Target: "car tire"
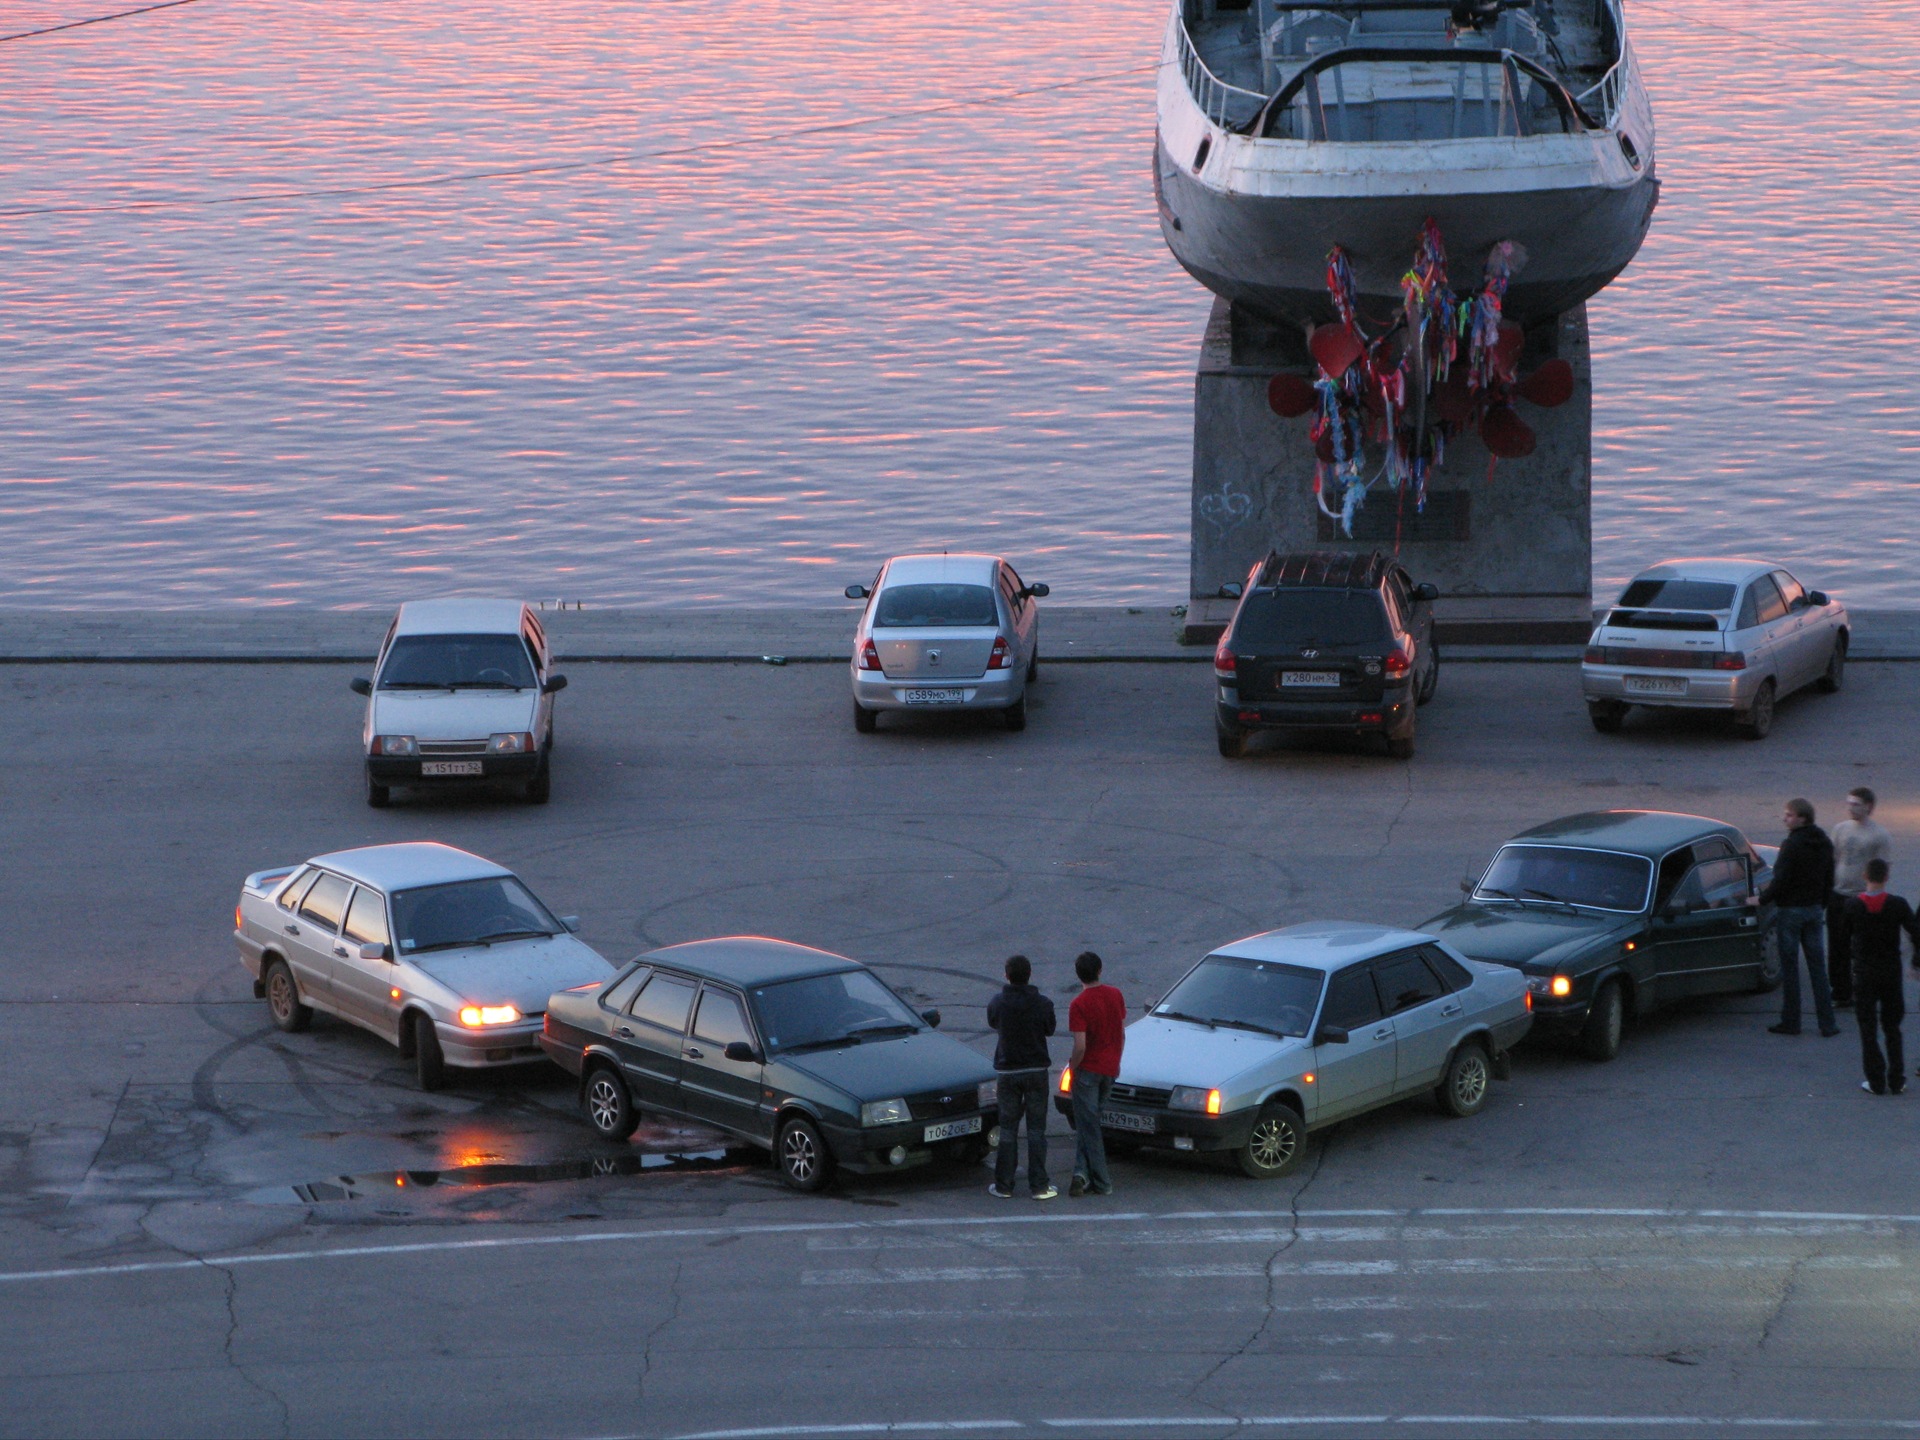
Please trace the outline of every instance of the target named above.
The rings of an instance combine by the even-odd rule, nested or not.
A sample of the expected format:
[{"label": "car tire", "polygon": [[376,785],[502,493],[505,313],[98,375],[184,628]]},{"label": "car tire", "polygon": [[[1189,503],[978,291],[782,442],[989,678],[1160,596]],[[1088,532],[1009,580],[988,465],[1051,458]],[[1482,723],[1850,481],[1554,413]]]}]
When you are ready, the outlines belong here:
[{"label": "car tire", "polygon": [[856,701],[853,706],[853,715],[854,727],[859,734],[871,734],[876,732],[878,713],[862,706]]},{"label": "car tire", "polygon": [[1431,663],[1426,677],[1416,697],[1416,706],[1425,706],[1433,699],[1437,691],[1441,659],[1438,647],[1434,645],[1431,649]]},{"label": "car tire", "polygon": [[1614,734],[1621,730],[1629,709],[1627,704],[1616,701],[1595,701],[1588,704],[1589,718],[1594,729],[1601,734]]},{"label": "car tire", "polygon": [[274,958],[268,962],[263,973],[263,986],[272,1022],[281,1032],[294,1033],[305,1031],[311,1025],[313,1011],[300,1000],[298,988],[290,968],[284,960]]},{"label": "car tire", "polygon": [[1623,989],[1617,980],[1609,980],[1603,984],[1595,996],[1579,1034],[1577,1043],[1580,1053],[1588,1059],[1597,1062],[1611,1061],[1619,1054],[1623,1038],[1625,1017],[1625,1002]]},{"label": "car tire", "polygon": [[1777,932],[1769,925],[1761,941],[1761,957],[1751,994],[1766,994],[1777,990],[1783,982],[1784,974],[1780,955]]},{"label": "car tire", "polygon": [[441,1090],[447,1081],[444,1053],[433,1021],[429,1016],[416,1012],[413,1017],[413,1052],[417,1084],[421,1090],[431,1092]]},{"label": "car tire", "polygon": [[1469,1040],[1457,1047],[1434,1094],[1444,1114],[1465,1119],[1482,1109],[1491,1085],[1492,1066],[1484,1046],[1479,1040]]},{"label": "car tire", "polygon": [[372,808],[387,808],[391,803],[391,790],[389,786],[378,783],[369,778],[367,782],[366,795],[367,804]]},{"label": "car tire", "polygon": [[1026,683],[1031,684],[1037,679],[1038,671],[1038,659],[1039,653],[1036,641],[1035,648],[1029,660],[1025,675]]},{"label": "car tire", "polygon": [[543,805],[549,803],[551,796],[551,782],[550,761],[543,756],[542,762],[534,777],[527,781],[524,794],[528,804]]},{"label": "car tire", "polygon": [[1772,678],[1764,681],[1755,696],[1752,707],[1746,712],[1736,712],[1735,729],[1748,740],[1763,740],[1770,732],[1774,718],[1776,695],[1776,686]]},{"label": "car tire", "polygon": [[1818,692],[1831,694],[1841,690],[1844,680],[1844,672],[1848,648],[1848,639],[1846,632],[1836,632],[1834,643],[1826,669],[1814,684]]},{"label": "car tire", "polygon": [[1415,751],[1415,731],[1411,722],[1402,734],[1389,733],[1386,737],[1386,747],[1389,757],[1398,760],[1407,760],[1413,758]]},{"label": "car tire", "polygon": [[817,1126],[806,1116],[793,1116],[780,1126],[775,1143],[775,1160],[782,1179],[789,1187],[804,1193],[815,1193],[825,1188],[833,1175],[834,1161]]},{"label": "car tire", "polygon": [[1024,731],[1027,723],[1027,710],[1024,694],[1020,699],[1005,708],[1003,714],[1006,729],[1013,732]]},{"label": "car tire", "polygon": [[1296,1168],[1306,1150],[1306,1128],[1302,1116],[1291,1105],[1276,1101],[1262,1108],[1245,1143],[1233,1154],[1243,1173],[1251,1178],[1262,1179],[1282,1178]]},{"label": "car tire", "polygon": [[626,1141],[637,1127],[640,1118],[624,1081],[611,1065],[601,1062],[588,1070],[581,1092],[583,1111],[590,1126],[603,1140]]},{"label": "car tire", "polygon": [[1216,726],[1216,733],[1218,752],[1223,758],[1236,759],[1241,758],[1245,755],[1247,738],[1244,731],[1230,731],[1222,727]]}]

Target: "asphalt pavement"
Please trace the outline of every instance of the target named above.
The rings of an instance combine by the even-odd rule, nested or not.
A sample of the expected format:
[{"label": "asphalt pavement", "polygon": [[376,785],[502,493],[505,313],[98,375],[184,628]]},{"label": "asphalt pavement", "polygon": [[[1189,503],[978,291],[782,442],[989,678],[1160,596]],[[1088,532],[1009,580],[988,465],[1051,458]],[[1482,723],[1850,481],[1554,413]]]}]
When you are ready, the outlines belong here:
[{"label": "asphalt pavement", "polygon": [[723,932],[769,933],[862,958],[976,1044],[1003,956],[1019,949],[1064,1001],[1073,953],[1094,947],[1133,1003],[1152,998],[1212,944],[1309,917],[1417,922],[1453,901],[1457,878],[1526,824],[1579,810],[1639,805],[1715,815],[1775,840],[1781,800],[1807,794],[1832,821],[1849,785],[1875,785],[1896,844],[1895,889],[1920,855],[1911,755],[1920,666],[1855,664],[1841,695],[1788,701],[1768,741],[1743,742],[1709,719],[1637,719],[1614,738],[1590,731],[1569,664],[1450,664],[1406,765],[1359,741],[1281,741],[1235,763],[1213,753],[1204,666],[1139,662],[1044,669],[1027,731],[918,718],[856,736],[842,671],[832,666],[576,664],[560,706],[552,804],[484,794],[364,806],[350,664],[16,665],[0,671],[12,755],[0,777],[6,839],[0,875],[0,1334],[0,1434],[793,1435],[1889,1435],[1919,1431],[1920,1098],[1862,1095],[1855,1037],[1771,1037],[1771,996],[1694,1003],[1636,1026],[1610,1066],[1531,1046],[1472,1120],[1414,1100],[1328,1131],[1295,1177],[1265,1184],[1190,1160],[1117,1160],[1112,1198],[995,1201],[983,1169],[917,1170],[802,1198],[712,1134],[651,1124],[618,1148],[592,1139],[557,1071],[490,1077],[424,1096],[391,1050],[324,1018],[302,1036],[273,1032],[231,945],[231,910],[245,872],[357,843],[438,838],[510,864],[608,956]]}]

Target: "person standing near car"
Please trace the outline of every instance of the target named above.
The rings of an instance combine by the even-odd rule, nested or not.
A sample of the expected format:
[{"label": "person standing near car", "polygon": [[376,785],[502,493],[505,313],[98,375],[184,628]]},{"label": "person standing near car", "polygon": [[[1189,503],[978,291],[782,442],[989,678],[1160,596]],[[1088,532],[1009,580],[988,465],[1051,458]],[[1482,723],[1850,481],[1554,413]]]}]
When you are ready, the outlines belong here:
[{"label": "person standing near car", "polygon": [[[1901,1025],[1905,1008],[1900,962],[1900,938],[1903,930],[1913,942],[1916,962],[1920,962],[1920,921],[1908,901],[1885,890],[1890,867],[1884,858],[1875,857],[1864,864],[1864,891],[1846,901],[1851,939],[1856,1018],[1860,1030],[1864,1079],[1861,1088],[1873,1094],[1902,1093],[1906,1086]],[[1885,1034],[1885,1055],[1881,1051],[1876,1029]]]},{"label": "person standing near car", "polygon": [[1814,807],[1804,797],[1786,801],[1782,818],[1788,832],[1779,849],[1770,880],[1758,896],[1759,903],[1776,906],[1775,924],[1784,983],[1781,1020],[1769,1030],[1775,1034],[1796,1035],[1801,1032],[1802,1011],[1799,969],[1800,954],[1803,949],[1821,1035],[1827,1038],[1839,1034],[1832,1006],[1825,951],[1827,908],[1833,890],[1834,856],[1832,841],[1815,822]]},{"label": "person standing near car", "polygon": [[1083,989],[1069,1007],[1069,1026],[1074,1038],[1070,1063],[1072,1110],[1076,1134],[1075,1161],[1068,1195],[1076,1198],[1090,1192],[1099,1195],[1112,1194],[1100,1117],[1120,1070],[1126,1012],[1124,999],[1117,988],[1101,983],[1103,961],[1095,952],[1085,951],[1076,958],[1075,971]]},{"label": "person standing near car", "polygon": [[1838,823],[1831,834],[1835,855],[1834,893],[1828,911],[1828,954],[1831,958],[1831,991],[1835,1008],[1845,1008],[1853,1004],[1852,946],[1847,927],[1851,900],[1865,890],[1864,869],[1873,858],[1891,862],[1891,838],[1888,832],[1871,818],[1877,800],[1872,789],[1861,785],[1848,792],[1847,803],[1849,818]]},{"label": "person standing near car", "polygon": [[1027,1169],[1030,1194],[1037,1202],[1057,1198],[1059,1192],[1048,1179],[1046,1130],[1050,1055],[1046,1038],[1055,1033],[1057,1024],[1053,1001],[1031,984],[1031,962],[1017,953],[1004,963],[1006,985],[988,1004],[987,1021],[999,1036],[994,1062],[997,1080],[999,1138],[996,1159],[996,1178],[989,1191],[998,1198],[1012,1198],[1017,1165],[1020,1124],[1025,1119],[1028,1153]]}]

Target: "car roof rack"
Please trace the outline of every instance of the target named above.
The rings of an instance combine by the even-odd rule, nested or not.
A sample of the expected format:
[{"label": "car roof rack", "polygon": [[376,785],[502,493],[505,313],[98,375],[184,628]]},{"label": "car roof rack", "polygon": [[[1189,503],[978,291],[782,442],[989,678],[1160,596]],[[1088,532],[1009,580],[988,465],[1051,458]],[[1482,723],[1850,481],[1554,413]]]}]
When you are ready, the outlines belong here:
[{"label": "car roof rack", "polygon": [[1277,588],[1292,587],[1370,589],[1379,584],[1392,562],[1382,551],[1374,550],[1369,552],[1331,551],[1270,552],[1260,567],[1256,585]]}]

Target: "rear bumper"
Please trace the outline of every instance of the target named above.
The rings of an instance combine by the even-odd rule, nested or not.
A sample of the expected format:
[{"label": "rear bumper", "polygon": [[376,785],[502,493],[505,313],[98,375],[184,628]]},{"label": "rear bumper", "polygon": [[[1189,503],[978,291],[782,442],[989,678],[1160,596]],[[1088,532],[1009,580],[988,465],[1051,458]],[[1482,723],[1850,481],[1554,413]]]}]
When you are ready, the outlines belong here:
[{"label": "rear bumper", "polygon": [[[418,757],[368,756],[366,760],[368,778],[375,783],[389,785],[428,786],[477,784],[501,781],[530,779],[537,775],[545,761],[545,755],[537,751],[529,754],[441,757],[429,757],[424,761]],[[422,763],[472,763],[477,761],[482,769],[478,775],[422,775]]]},{"label": "rear bumper", "polygon": [[[1582,663],[1582,691],[1586,701],[1618,702],[1658,707],[1736,710],[1748,709],[1762,684],[1772,677],[1770,671],[1759,668],[1737,671],[1657,670]],[[1629,683],[1631,679],[1685,686],[1680,694],[1652,694]]]},{"label": "rear bumper", "polygon": [[[1258,1111],[1252,1108],[1220,1116],[1111,1103],[1103,1107],[1103,1117],[1117,1114],[1140,1123],[1152,1123],[1152,1131],[1102,1123],[1103,1137],[1149,1148],[1201,1152],[1236,1150],[1246,1143]],[[1054,1095],[1055,1109],[1070,1121],[1073,1117],[1070,1097]]]},{"label": "rear bumper", "polygon": [[[1019,668],[986,672],[982,677],[902,680],[854,668],[853,672],[853,698],[864,709],[872,711],[907,711],[1002,710],[1019,700],[1024,695],[1024,673]],[[908,700],[909,693],[943,692],[954,692],[959,698],[935,700]]]},{"label": "rear bumper", "polygon": [[1350,698],[1321,700],[1241,701],[1233,688],[1220,687],[1216,702],[1219,727],[1229,733],[1271,729],[1332,730],[1383,732],[1398,730],[1410,721],[1415,707],[1411,690],[1399,686],[1374,701],[1357,701]]}]

